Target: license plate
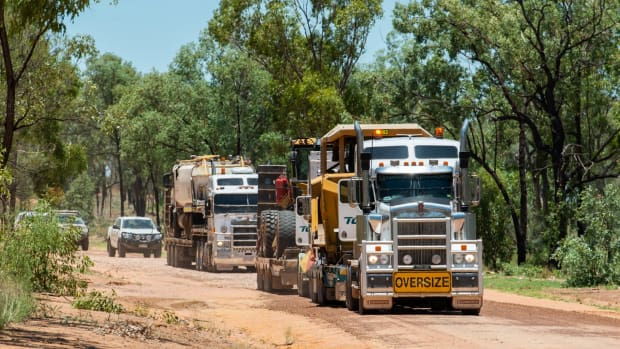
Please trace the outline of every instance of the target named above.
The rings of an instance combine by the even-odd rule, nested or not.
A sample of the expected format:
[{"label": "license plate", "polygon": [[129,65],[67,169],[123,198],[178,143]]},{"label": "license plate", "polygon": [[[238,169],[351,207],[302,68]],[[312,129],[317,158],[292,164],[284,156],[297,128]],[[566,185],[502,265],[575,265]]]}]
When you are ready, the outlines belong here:
[{"label": "license plate", "polygon": [[393,284],[394,292],[399,293],[446,293],[451,291],[451,274],[448,272],[395,272],[393,279]]},{"label": "license plate", "polygon": [[149,246],[146,244],[139,244],[139,246],[137,247],[142,248],[146,248]]}]

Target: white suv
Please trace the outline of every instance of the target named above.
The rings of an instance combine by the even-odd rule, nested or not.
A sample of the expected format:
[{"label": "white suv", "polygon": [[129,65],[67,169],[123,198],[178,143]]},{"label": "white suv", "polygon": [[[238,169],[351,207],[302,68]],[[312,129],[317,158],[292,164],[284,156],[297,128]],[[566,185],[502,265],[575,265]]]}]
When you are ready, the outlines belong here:
[{"label": "white suv", "polygon": [[114,257],[118,249],[118,257],[125,257],[126,252],[134,252],[143,253],[145,258],[150,257],[151,252],[157,258],[161,257],[162,251],[162,235],[150,218],[133,216],[129,217],[125,216],[116,218],[113,225],[109,227],[107,238],[107,249],[109,257]]}]

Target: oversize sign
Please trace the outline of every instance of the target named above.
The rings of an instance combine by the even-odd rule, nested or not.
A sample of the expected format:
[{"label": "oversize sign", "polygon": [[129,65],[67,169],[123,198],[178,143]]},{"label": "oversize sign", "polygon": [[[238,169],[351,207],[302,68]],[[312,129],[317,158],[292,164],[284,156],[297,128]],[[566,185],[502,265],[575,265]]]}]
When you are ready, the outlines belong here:
[{"label": "oversize sign", "polygon": [[393,284],[394,292],[399,293],[447,293],[451,291],[451,274],[448,272],[395,272],[393,278]]}]

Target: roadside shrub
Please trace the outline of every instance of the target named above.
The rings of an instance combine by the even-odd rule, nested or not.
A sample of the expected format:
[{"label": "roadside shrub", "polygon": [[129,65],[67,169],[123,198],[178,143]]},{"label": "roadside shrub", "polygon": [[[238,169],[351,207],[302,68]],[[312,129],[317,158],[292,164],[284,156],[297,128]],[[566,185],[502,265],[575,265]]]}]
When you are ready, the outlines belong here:
[{"label": "roadside shrub", "polygon": [[17,280],[11,276],[0,271],[0,330],[8,324],[12,322],[18,322],[30,315],[34,308],[34,301],[28,288],[26,283]]},{"label": "roadside shrub", "polygon": [[558,260],[562,273],[566,276],[568,285],[573,287],[592,286],[603,284],[620,284],[620,226],[618,222],[620,218],[620,191],[616,185],[607,185],[602,194],[590,187],[582,193],[580,206],[577,212],[577,219],[586,226],[583,236],[570,236],[563,241],[555,252],[554,257]]},{"label": "roadside shrub", "polygon": [[78,233],[74,230],[60,228],[57,220],[48,205],[42,203],[36,210],[38,214],[24,221],[13,231],[8,231],[2,236],[0,256],[0,270],[4,270],[7,274],[27,280],[32,291],[37,292],[48,292],[65,295],[76,295],[81,290],[86,288],[86,282],[78,276],[85,273],[92,264],[89,258],[80,254],[75,243]]},{"label": "roadside shrub", "polygon": [[112,290],[111,295],[106,295],[100,291],[94,290],[86,294],[81,295],[74,299],[72,303],[73,308],[99,311],[103,311],[109,313],[115,313],[117,314],[123,311],[123,306],[115,302],[115,298],[116,294],[114,290]]},{"label": "roadside shrub", "polygon": [[516,243],[514,237],[514,230],[512,227],[510,219],[510,212],[503,201],[497,187],[489,176],[483,173],[481,176],[483,191],[480,206],[476,208],[478,237],[482,239],[484,251],[483,256],[484,264],[492,270],[498,271],[503,264],[510,261],[515,251]]}]

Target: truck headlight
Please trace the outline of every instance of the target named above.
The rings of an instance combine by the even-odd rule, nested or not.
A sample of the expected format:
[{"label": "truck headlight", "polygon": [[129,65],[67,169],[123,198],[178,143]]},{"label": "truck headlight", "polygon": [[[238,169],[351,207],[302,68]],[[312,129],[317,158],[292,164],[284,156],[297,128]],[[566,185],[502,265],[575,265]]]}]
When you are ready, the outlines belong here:
[{"label": "truck headlight", "polygon": [[462,264],[463,262],[463,255],[459,253],[453,255],[453,262],[456,264]]},{"label": "truck headlight", "polygon": [[412,263],[413,259],[411,255],[410,254],[406,254],[404,255],[402,260],[404,264],[409,265]]},{"label": "truck headlight", "polygon": [[217,245],[218,247],[222,247],[223,245],[223,241],[217,241]]},{"label": "truck headlight", "polygon": [[376,264],[378,261],[378,256],[376,255],[369,255],[368,258],[368,263],[372,265]]},{"label": "truck headlight", "polygon": [[465,262],[469,264],[473,264],[476,260],[476,258],[474,254],[466,254],[465,257]]},{"label": "truck headlight", "polygon": [[380,255],[379,260],[380,264],[385,265],[389,264],[390,260],[390,257],[388,255],[382,254],[384,255]]}]

